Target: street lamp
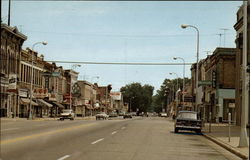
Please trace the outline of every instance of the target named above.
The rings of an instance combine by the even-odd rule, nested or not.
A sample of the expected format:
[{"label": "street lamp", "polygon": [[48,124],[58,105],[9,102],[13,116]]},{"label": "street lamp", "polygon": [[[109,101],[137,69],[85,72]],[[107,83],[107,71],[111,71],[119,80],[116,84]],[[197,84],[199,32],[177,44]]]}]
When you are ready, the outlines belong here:
[{"label": "street lamp", "polygon": [[184,103],[184,95],[183,91],[184,93],[185,79],[185,60],[183,58],[179,57],[173,57],[174,60],[181,59],[183,62],[183,86],[182,93],[183,105]]},{"label": "street lamp", "polygon": [[196,69],[196,99],[195,106],[195,110],[198,111],[198,102],[197,104],[198,100],[197,98],[198,98],[197,94],[198,90],[198,69],[199,55],[199,32],[198,28],[192,25],[183,24],[180,26],[184,29],[188,27],[194,28],[197,32],[197,54]]},{"label": "street lamp", "polygon": [[[72,74],[70,74],[70,110],[72,107]],[[77,67],[81,67],[81,65],[79,64],[75,64],[71,66],[71,71]]]},{"label": "street lamp", "polygon": [[38,44],[47,45],[47,42],[43,41],[41,42],[37,42],[32,45],[32,50],[31,54],[32,52],[31,59],[31,64],[32,62],[31,67],[31,74],[30,89],[30,99],[29,114],[29,119],[31,120],[33,116],[32,115],[32,102],[33,88],[32,89],[33,85],[33,73],[34,75],[33,70],[34,67],[33,64],[34,66],[33,61],[33,55],[34,47]]}]

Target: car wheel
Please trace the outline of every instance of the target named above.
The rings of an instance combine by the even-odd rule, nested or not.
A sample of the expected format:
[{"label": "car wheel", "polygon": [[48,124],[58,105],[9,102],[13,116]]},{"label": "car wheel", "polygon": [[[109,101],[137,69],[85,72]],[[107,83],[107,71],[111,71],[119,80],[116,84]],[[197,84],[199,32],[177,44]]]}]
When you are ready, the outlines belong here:
[{"label": "car wheel", "polygon": [[196,129],[196,133],[201,133],[201,129],[197,130]]},{"label": "car wheel", "polygon": [[176,127],[175,129],[175,133],[178,133],[178,129]]}]

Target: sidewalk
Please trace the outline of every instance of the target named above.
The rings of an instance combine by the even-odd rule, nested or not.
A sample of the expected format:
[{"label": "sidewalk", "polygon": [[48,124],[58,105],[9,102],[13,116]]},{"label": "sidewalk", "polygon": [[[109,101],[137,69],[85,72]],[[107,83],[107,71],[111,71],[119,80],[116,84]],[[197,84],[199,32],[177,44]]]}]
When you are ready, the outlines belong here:
[{"label": "sidewalk", "polygon": [[239,143],[240,135],[240,126],[231,125],[231,134],[230,143],[229,140],[228,136],[229,134],[229,129],[228,124],[221,124],[223,123],[215,124],[211,124],[211,133],[209,133],[209,125],[207,122],[203,130],[203,135],[207,138],[221,146],[226,149],[240,157],[244,159],[247,159],[249,155],[249,147],[245,147],[241,148],[238,147]]},{"label": "sidewalk", "polygon": [[[22,121],[27,121],[27,118],[9,118],[3,117],[5,118],[0,118],[0,120],[2,123],[7,122]],[[52,117],[45,117],[43,118],[35,118],[31,121],[52,121],[59,120],[59,117],[54,117],[56,118]],[[75,117],[75,120],[95,120],[95,116],[87,116],[85,117]]]}]

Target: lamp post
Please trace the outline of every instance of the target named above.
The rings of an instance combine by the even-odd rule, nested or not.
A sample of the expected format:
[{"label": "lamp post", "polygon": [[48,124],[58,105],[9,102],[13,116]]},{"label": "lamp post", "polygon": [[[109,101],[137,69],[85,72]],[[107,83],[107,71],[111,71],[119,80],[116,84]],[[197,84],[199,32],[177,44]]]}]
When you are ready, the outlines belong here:
[{"label": "lamp post", "polygon": [[34,66],[33,61],[33,55],[34,47],[38,44],[48,45],[47,44],[47,42],[43,41],[41,42],[37,42],[32,45],[31,60],[31,74],[30,89],[30,99],[29,114],[29,118],[27,118],[31,120],[33,116],[32,113],[33,115],[32,110],[32,102],[33,88],[32,89],[33,85],[33,70]]},{"label": "lamp post", "polygon": [[181,59],[183,62],[183,84],[182,93],[183,105],[184,103],[184,95],[183,91],[184,93],[185,81],[185,60],[183,58],[179,57],[173,57],[174,60]]},{"label": "lamp post", "polygon": [[194,28],[197,32],[197,54],[196,69],[196,97],[195,106],[195,110],[198,111],[198,102],[197,104],[198,100],[197,98],[198,98],[197,94],[198,88],[198,69],[199,55],[199,29],[196,27],[192,25],[189,25],[183,24],[180,26],[184,29],[188,27]]},{"label": "lamp post", "polygon": [[[72,74],[70,74],[70,109],[72,109]],[[79,64],[75,64],[71,66],[71,71],[70,72],[77,67],[81,67],[81,65]]]}]

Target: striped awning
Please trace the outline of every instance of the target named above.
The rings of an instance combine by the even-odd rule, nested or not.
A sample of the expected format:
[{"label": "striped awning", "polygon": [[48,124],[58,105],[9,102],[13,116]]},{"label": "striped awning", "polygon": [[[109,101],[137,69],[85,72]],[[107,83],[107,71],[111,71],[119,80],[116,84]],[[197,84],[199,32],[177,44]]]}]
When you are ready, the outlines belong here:
[{"label": "striped awning", "polygon": [[[30,99],[26,98],[21,98],[21,104],[26,105],[30,104]],[[33,101],[31,101],[31,104],[34,106],[38,106],[38,104]]]},{"label": "striped awning", "polygon": [[52,102],[60,108],[65,108],[63,105],[57,102]]},{"label": "striped awning", "polygon": [[38,103],[43,106],[52,107],[53,107],[53,105],[47,102],[42,99],[37,99]]}]

